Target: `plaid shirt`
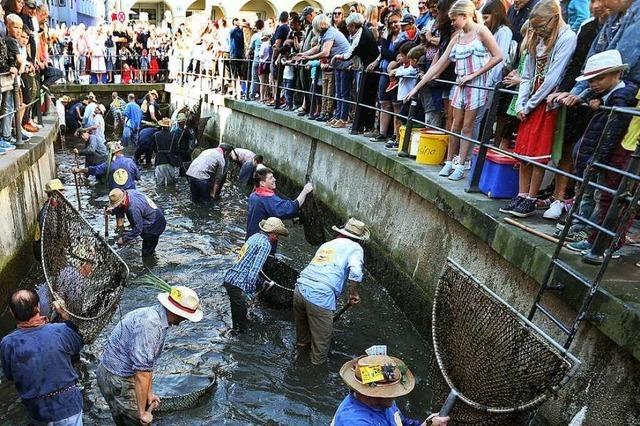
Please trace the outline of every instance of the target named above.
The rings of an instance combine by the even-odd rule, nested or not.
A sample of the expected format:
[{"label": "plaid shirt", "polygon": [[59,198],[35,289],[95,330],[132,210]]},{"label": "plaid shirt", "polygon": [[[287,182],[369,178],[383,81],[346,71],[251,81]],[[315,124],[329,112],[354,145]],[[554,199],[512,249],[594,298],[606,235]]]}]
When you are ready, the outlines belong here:
[{"label": "plaid shirt", "polygon": [[124,120],[124,110],[126,106],[126,102],[122,99],[118,97],[112,101],[110,105],[111,110],[114,118],[114,120],[119,121]]},{"label": "plaid shirt", "polygon": [[224,282],[238,287],[248,294],[253,294],[256,289],[256,285],[258,281],[262,282],[258,275],[264,264],[271,250],[271,245],[268,236],[262,231],[251,236],[242,247],[235,265],[226,272]]}]

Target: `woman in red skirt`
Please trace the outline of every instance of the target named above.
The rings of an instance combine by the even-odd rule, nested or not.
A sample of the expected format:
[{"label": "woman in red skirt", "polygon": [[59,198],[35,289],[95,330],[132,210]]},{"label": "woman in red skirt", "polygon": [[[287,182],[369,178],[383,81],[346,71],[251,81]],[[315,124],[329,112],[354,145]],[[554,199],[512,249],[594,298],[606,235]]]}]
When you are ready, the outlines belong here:
[{"label": "woman in red skirt", "polygon": [[[557,88],[576,46],[576,36],[562,18],[560,6],[556,0],[541,0],[531,11],[528,31],[532,32],[527,39],[526,58],[516,106],[517,117],[520,121],[514,152],[535,162],[546,164],[551,156],[556,117],[556,111],[547,109],[545,98]],[[519,194],[499,211],[519,217],[527,217],[533,215],[536,209],[536,201],[545,170],[529,162],[521,162],[519,172]]]}]

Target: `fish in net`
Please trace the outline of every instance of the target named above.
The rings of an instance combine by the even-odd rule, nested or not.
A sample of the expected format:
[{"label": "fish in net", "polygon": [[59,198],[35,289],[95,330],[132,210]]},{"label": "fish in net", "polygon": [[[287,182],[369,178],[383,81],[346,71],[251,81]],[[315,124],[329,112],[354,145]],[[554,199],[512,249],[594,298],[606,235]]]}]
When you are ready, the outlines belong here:
[{"label": "fish in net", "polygon": [[293,293],[299,274],[296,270],[285,263],[278,260],[273,256],[269,256],[262,269],[263,275],[269,280],[273,280],[276,284],[259,292],[258,296],[267,306],[277,308],[293,308]]},{"label": "fish in net", "polygon": [[574,377],[581,362],[484,285],[475,280],[471,275],[449,258],[447,265],[437,287],[433,305],[432,330],[434,356],[440,374],[432,382],[436,405],[445,402],[445,412],[457,401],[450,414],[453,425],[506,425],[525,424],[528,414],[556,393]]},{"label": "fish in net", "polygon": [[56,193],[48,199],[44,217],[41,242],[42,258],[42,265],[47,284],[53,300],[63,300],[70,318],[78,327],[86,343],[91,343],[110,320],[116,309],[127,280],[129,272],[128,266],[107,243],[66,199],[62,194]]}]

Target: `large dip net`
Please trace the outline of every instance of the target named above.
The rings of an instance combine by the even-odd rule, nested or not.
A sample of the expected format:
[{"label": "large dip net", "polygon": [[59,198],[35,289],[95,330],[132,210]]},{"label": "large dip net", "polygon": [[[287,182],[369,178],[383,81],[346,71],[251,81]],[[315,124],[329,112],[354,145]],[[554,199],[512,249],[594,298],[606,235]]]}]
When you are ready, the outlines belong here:
[{"label": "large dip net", "polygon": [[580,361],[484,285],[480,283],[449,258],[445,271],[438,284],[434,301],[432,326],[434,357],[441,374],[432,374],[435,403],[442,404],[449,394],[451,401],[456,392],[455,404],[451,413],[452,425],[510,425],[525,424],[529,414],[571,380],[580,366]]},{"label": "large dip net", "polygon": [[57,191],[49,200],[45,213],[41,239],[42,265],[49,290],[52,296],[51,301],[60,300],[64,301],[71,320],[77,325],[86,343],[91,343],[110,320],[116,309],[127,280],[129,270],[126,264],[68,201]]}]

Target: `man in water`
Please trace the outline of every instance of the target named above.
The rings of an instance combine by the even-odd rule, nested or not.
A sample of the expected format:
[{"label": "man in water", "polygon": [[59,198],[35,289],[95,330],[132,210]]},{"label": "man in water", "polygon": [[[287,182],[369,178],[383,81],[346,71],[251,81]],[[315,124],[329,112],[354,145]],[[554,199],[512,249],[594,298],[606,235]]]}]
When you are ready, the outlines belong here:
[{"label": "man in water", "polygon": [[[295,200],[290,200],[284,199],[275,193],[276,185],[276,180],[271,169],[265,167],[255,171],[255,191],[250,194],[248,202],[248,213],[246,237],[247,239],[259,231],[259,223],[264,220],[270,217],[276,217],[282,219],[291,219],[297,215],[308,194],[313,191],[313,187],[311,183],[307,183]],[[276,247],[276,243],[272,243],[272,251],[275,252]]]},{"label": "man in water", "polygon": [[107,153],[107,148],[103,141],[99,139],[96,135],[91,134],[87,129],[82,128],[77,130],[76,134],[86,145],[84,149],[79,150],[76,148],[73,149],[74,154],[84,156],[85,158],[85,164],[88,166],[96,166],[107,161],[108,151]]},{"label": "man in water", "polygon": [[[450,417],[440,417],[438,413],[432,414],[425,420],[416,420],[405,417],[400,411],[394,399],[409,394],[414,388],[416,379],[401,359],[385,355],[372,355],[356,358],[344,364],[340,370],[340,375],[350,391],[338,408],[330,425],[332,426],[370,425],[437,426],[447,426]],[[379,372],[363,379],[363,372]]]},{"label": "man in water", "polygon": [[122,140],[124,145],[127,146],[130,144],[137,145],[138,141],[138,134],[142,118],[142,111],[139,105],[138,105],[134,94],[129,94],[127,98],[128,102],[125,107],[123,113],[125,122],[124,123],[124,127]]},{"label": "man in water", "polygon": [[65,190],[63,183],[58,179],[53,179],[45,185],[45,192],[47,195],[47,199],[41,208],[37,216],[36,228],[34,236],[33,246],[32,244],[35,259],[39,262],[42,260],[41,255],[41,245],[42,227],[43,229],[46,211],[51,202],[55,202],[57,200],[51,200],[57,191],[61,193]]},{"label": "man in water", "polygon": [[370,233],[363,222],[351,217],[343,228],[332,227],[336,234],[336,238],[320,246],[310,263],[300,274],[294,292],[293,306],[298,348],[311,347],[311,362],[315,365],[324,364],[327,360],[332,337],[333,325],[333,314],[336,308],[336,301],[343,292],[345,281],[349,282],[349,295],[348,304],[354,305],[360,302],[357,286],[363,279],[364,261],[364,253],[361,243],[369,239]]},{"label": "man in water", "polygon": [[237,261],[233,267],[227,271],[223,284],[230,298],[233,329],[237,331],[245,331],[247,327],[247,303],[246,296],[253,297],[259,283],[263,285],[273,285],[272,283],[264,284],[259,274],[271,251],[271,243],[278,240],[279,236],[287,237],[289,233],[280,219],[274,217],[270,217],[259,224],[260,231],[249,238],[241,248]]},{"label": "man in water", "polygon": [[233,148],[225,144],[218,147],[204,150],[190,165],[187,174],[190,184],[191,198],[194,203],[205,203],[219,198],[226,171],[226,160],[228,159]]},{"label": "man in water", "polygon": [[144,257],[153,255],[159,240],[159,236],[163,233],[166,227],[166,221],[162,209],[155,204],[152,200],[142,193],[136,190],[124,190],[116,188],[109,193],[110,202],[107,211],[111,214],[115,214],[118,229],[124,227],[124,217],[126,216],[130,224],[132,229],[124,232],[124,234],[115,241],[119,245],[123,245],[135,240],[139,235],[142,239],[142,256]]},{"label": "man in water", "polygon": [[179,128],[173,131],[169,130],[171,126],[171,120],[168,118],[163,118],[158,123],[160,130],[155,133],[152,143],[152,150],[155,154],[154,170],[156,185],[161,186],[172,185],[177,183],[181,161],[179,153],[179,145],[181,129]]},{"label": "man in water", "polygon": [[4,374],[7,379],[13,381],[30,418],[30,424],[82,425],[82,412],[83,400],[80,388],[76,386],[79,375],[71,363],[79,358],[79,354],[84,342],[75,325],[70,321],[67,313],[57,302],[53,305],[63,323],[50,324],[40,312],[38,294],[32,289],[22,289],[13,293],[9,299],[9,309],[17,324],[17,329],[3,338],[0,344],[0,355]]},{"label": "man in water", "polygon": [[98,165],[85,168],[72,168],[72,173],[81,173],[94,176],[99,179],[103,176],[107,175],[109,191],[117,187],[123,190],[136,189],[136,181],[140,180],[140,174],[137,164],[130,158],[125,156],[123,151],[124,149],[120,142],[111,142],[109,146],[112,157],[111,161],[104,162]]},{"label": "man in water", "polygon": [[254,155],[252,158],[242,163],[240,169],[238,179],[239,183],[242,188],[249,188],[253,189],[253,181],[255,172],[260,168],[265,167],[263,164],[263,155]]},{"label": "man in water", "polygon": [[99,389],[109,405],[113,419],[118,424],[149,424],[153,421],[152,410],[161,404],[159,397],[153,393],[152,385],[154,368],[163,348],[168,329],[171,325],[178,325],[186,319],[192,322],[199,322],[203,317],[198,296],[192,289],[181,286],[174,286],[169,293],[160,293],[157,297],[159,304],[148,307],[140,308],[128,313],[114,328],[106,344],[97,371],[97,381]]}]

